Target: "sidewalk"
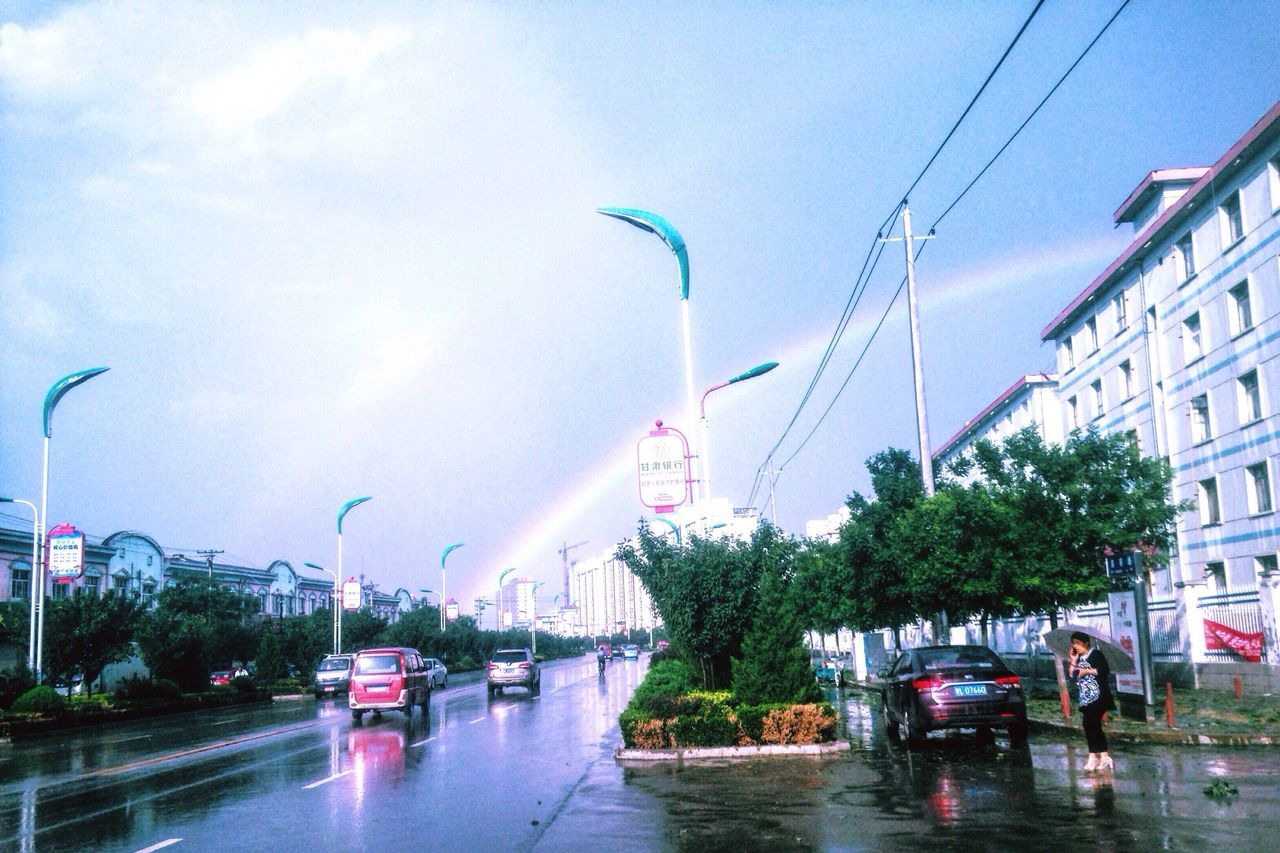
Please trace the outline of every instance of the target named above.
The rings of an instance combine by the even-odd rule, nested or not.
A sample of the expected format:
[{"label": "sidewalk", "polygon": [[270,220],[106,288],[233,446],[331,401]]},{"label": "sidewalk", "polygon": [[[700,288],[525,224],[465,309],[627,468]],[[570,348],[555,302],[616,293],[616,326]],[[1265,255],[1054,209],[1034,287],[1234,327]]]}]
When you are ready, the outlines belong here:
[{"label": "sidewalk", "polygon": [[[1158,695],[1152,715],[1145,723],[1123,718],[1118,711],[1108,713],[1106,727],[1108,738],[1119,742],[1182,745],[1257,746],[1280,746],[1280,696],[1246,696],[1238,700],[1231,691],[1174,689],[1174,728],[1168,726],[1163,694]],[[1079,711],[1072,696],[1071,719],[1064,719],[1056,683],[1036,681],[1027,683],[1028,722],[1033,731],[1058,731],[1083,736]],[[852,686],[878,695],[880,690],[877,682],[860,682]]]}]

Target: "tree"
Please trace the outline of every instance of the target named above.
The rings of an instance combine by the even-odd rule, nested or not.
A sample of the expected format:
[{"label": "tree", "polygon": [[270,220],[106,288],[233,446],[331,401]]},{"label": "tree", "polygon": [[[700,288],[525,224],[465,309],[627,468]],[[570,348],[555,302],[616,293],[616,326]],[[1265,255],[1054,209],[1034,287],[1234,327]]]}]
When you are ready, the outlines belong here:
[{"label": "tree", "polygon": [[841,527],[838,545],[844,606],[840,621],[856,631],[874,631],[887,626],[893,629],[896,648],[900,648],[900,627],[919,615],[913,604],[908,565],[893,538],[894,526],[899,516],[911,508],[924,495],[919,465],[906,450],[890,448],[869,458],[866,464],[871,477],[874,500],[870,501],[855,491],[846,502],[851,518]]},{"label": "tree", "polygon": [[816,630],[824,634],[835,633],[838,641],[838,630],[845,626],[847,585],[843,581],[844,566],[838,544],[822,540],[809,540],[796,554],[794,572],[789,588],[789,599],[804,628]]},{"label": "tree", "polygon": [[675,646],[686,656],[708,690],[729,686],[732,659],[741,656],[742,641],[754,614],[756,590],[762,571],[771,566],[789,564],[797,545],[766,522],[761,524],[748,542],[729,542],[694,536],[683,546],[653,535],[643,519],[639,527],[639,549],[626,542],[618,546],[617,555],[645,586],[660,613]]},{"label": "tree", "polygon": [[342,620],[342,648],[346,651],[356,651],[360,649],[384,644],[387,622],[366,609],[344,613]]},{"label": "tree", "polygon": [[45,663],[48,672],[56,678],[69,679],[78,673],[83,677],[86,691],[91,695],[93,683],[109,664],[128,659],[137,628],[147,607],[140,599],[111,591],[102,596],[81,595],[53,602],[46,615]]},{"label": "tree", "polygon": [[1009,557],[1019,567],[1017,596],[1023,612],[1047,612],[1056,627],[1058,610],[1089,604],[1102,598],[1110,587],[1103,568],[1105,554],[1142,548],[1150,555],[1148,563],[1166,560],[1174,540],[1174,527],[1178,514],[1188,507],[1171,501],[1172,471],[1166,460],[1142,457],[1135,440],[1126,434],[1101,435],[1095,428],[1073,434],[1063,446],[1046,445],[1033,427],[1012,435],[998,447],[984,441],[976,443],[972,461],[995,499],[1008,509]]},{"label": "tree", "polygon": [[735,698],[747,704],[813,702],[821,698],[813,676],[808,654],[803,644],[804,624],[791,599],[786,567],[773,564],[762,572],[750,629],[743,638],[741,658],[732,661],[732,688]]},{"label": "tree", "polygon": [[157,598],[157,607],[145,615],[138,633],[139,648],[148,667],[158,676],[171,679],[187,691],[198,691],[207,688],[209,670],[237,661],[247,661],[256,653],[261,633],[257,623],[258,599],[251,595],[243,595],[202,578],[183,579],[177,586],[165,588]]}]

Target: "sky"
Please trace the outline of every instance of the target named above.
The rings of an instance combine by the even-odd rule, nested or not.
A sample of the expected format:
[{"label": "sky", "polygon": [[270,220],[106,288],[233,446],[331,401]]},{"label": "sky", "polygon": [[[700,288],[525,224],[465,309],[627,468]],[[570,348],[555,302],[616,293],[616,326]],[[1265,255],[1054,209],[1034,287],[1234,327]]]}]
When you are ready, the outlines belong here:
[{"label": "sky", "polygon": [[[0,3],[0,494],[40,501],[43,396],[60,376],[95,366],[112,368],[65,396],[54,413],[48,515],[99,538],[120,530],[144,531],[172,553],[216,548],[242,564],[337,565],[336,513],[350,498],[373,496],[344,520],[344,575],[364,573],[384,590],[440,588],[439,555],[449,544],[448,593],[469,609],[507,567],[547,584],[540,608],[560,589],[562,543],[577,560],[610,551],[648,515],[636,491],[635,445],[657,419],[695,434],[686,414],[677,264],[659,238],[594,212],[602,205],[646,209],[667,218],[688,242],[693,366],[698,392],[766,360],[781,367],[708,397],[714,495],[744,505],[759,469],[795,414],[880,229],[1033,10],[1034,2],[864,3]],[[1022,374],[1051,370],[1055,359],[1038,334],[1129,242],[1111,215],[1151,169],[1211,164],[1280,97],[1274,2],[1132,2],[1002,157],[941,223],[917,265],[927,417],[937,447]],[[889,446],[918,450],[905,303],[896,303],[856,371],[849,373],[905,273],[901,243],[889,243],[825,375],[774,458],[775,467],[793,455],[829,404],[832,411],[776,479],[777,523],[795,536],[869,486],[864,460]],[[910,196],[914,230],[926,232],[1120,7],[1115,3],[1046,3]],[[0,524],[21,528],[29,517],[11,505]]]}]

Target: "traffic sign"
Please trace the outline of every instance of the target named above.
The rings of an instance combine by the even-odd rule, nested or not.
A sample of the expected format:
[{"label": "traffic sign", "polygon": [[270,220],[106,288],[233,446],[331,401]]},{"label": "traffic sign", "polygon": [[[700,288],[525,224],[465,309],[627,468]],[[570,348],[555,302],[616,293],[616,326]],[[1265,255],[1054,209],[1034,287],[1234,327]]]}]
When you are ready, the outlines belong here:
[{"label": "traffic sign", "polygon": [[1104,559],[1107,576],[1113,578],[1131,577],[1139,573],[1141,566],[1141,551],[1130,551],[1125,553],[1107,555]]}]

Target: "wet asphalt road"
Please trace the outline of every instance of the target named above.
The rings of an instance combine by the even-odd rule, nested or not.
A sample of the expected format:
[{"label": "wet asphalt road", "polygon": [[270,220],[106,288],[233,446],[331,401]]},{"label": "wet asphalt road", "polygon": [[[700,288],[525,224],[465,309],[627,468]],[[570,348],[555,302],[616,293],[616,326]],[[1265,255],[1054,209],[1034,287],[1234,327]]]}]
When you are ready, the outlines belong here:
[{"label": "wet asphalt road", "polygon": [[[606,679],[598,679],[592,659],[548,663],[539,698],[514,689],[490,701],[477,677],[456,678],[432,696],[432,715],[389,713],[354,728],[344,705],[301,699],[261,708],[171,718],[0,747],[0,849],[35,850],[182,850],[863,850],[1040,848],[1122,850],[1278,849],[1280,825],[1280,749],[1122,747],[1112,779],[1085,776],[1083,746],[1061,737],[1033,734],[1030,749],[1010,749],[1005,740],[981,747],[971,735],[934,736],[916,752],[889,741],[873,708],[856,692],[842,699],[852,751],[838,758],[759,759],[618,767],[611,754],[618,741],[616,719],[643,673],[645,663],[611,663]],[[1241,792],[1229,802],[1211,800],[1201,790],[1217,777],[1231,780]]]}]

